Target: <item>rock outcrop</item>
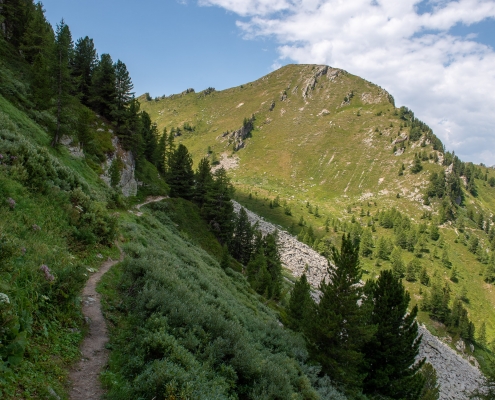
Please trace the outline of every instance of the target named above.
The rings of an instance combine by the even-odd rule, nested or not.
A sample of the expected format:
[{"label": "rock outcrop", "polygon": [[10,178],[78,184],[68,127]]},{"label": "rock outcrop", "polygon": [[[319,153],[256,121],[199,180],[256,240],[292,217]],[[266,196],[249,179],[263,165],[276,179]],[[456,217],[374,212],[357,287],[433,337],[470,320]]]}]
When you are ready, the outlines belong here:
[{"label": "rock outcrop", "polygon": [[435,368],[440,386],[440,400],[460,400],[469,399],[469,394],[481,386],[484,379],[480,371],[467,360],[462,357],[447,345],[431,334],[424,326],[419,326],[419,332],[423,337],[418,358],[425,358]]},{"label": "rock outcrop", "polygon": [[229,144],[233,142],[233,151],[237,151],[245,147],[245,143],[244,141],[250,134],[254,127],[254,122],[255,118],[254,115],[249,119],[245,120],[242,127],[232,132],[227,131],[222,134],[222,138],[226,138],[229,140]]},{"label": "rock outcrop", "polygon": [[107,159],[102,166],[104,173],[99,177],[109,186],[111,186],[111,182],[110,169],[113,163],[120,159],[121,162],[120,175],[120,179],[117,186],[125,197],[135,196],[137,193],[138,183],[135,177],[135,161],[132,152],[124,149],[120,144],[118,139],[115,135],[112,139],[112,144],[114,148],[114,152],[107,155]]},{"label": "rock outcrop", "polygon": [[[304,273],[306,273],[308,280],[313,287],[318,287],[322,280],[328,277],[327,269],[329,265],[327,259],[305,244],[299,241],[287,232],[276,226],[264,220],[257,215],[246,209],[249,221],[252,224],[258,223],[258,229],[264,234],[271,233],[278,230],[278,241],[279,249],[283,266],[289,270],[295,277],[299,277]],[[240,211],[241,205],[233,200],[234,209],[237,214]]]},{"label": "rock outcrop", "polygon": [[[424,326],[419,326],[419,332],[423,337],[419,352],[418,359],[425,358],[435,368],[440,386],[440,400],[467,400],[471,392],[480,387],[484,379],[482,374],[478,369],[448,346],[430,333]],[[253,224],[258,223],[258,228],[264,234],[271,233],[278,229],[278,243],[283,265],[292,272],[293,276],[300,277],[305,271],[309,282],[316,289],[322,280],[328,278],[327,268],[328,264],[327,260],[308,246],[300,242],[294,237],[280,228],[266,221],[254,213],[246,209],[249,221]],[[235,213],[240,212],[241,205],[233,200]],[[316,296],[314,300],[318,301],[318,291],[312,294]]]},{"label": "rock outcrop", "polygon": [[66,135],[63,135],[60,140],[60,144],[61,144],[67,148],[71,156],[75,158],[84,158],[85,156],[81,144],[79,143],[75,144],[73,138],[72,138]]}]

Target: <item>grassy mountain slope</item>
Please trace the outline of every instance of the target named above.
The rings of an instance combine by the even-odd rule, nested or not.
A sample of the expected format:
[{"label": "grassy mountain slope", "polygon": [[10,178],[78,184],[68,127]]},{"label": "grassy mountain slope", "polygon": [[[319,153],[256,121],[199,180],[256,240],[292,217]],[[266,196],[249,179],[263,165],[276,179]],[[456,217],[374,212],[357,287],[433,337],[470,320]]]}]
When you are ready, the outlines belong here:
[{"label": "grassy mountain slope", "polygon": [[[236,167],[230,171],[236,190],[237,199],[253,211],[296,233],[302,228],[296,225],[302,216],[307,228],[310,224],[318,238],[336,243],[346,228],[341,225],[353,221],[364,227],[374,220],[377,230],[373,234],[375,245],[382,236],[395,242],[394,231],[378,226],[378,211],[394,208],[411,218],[416,227],[425,224],[423,249],[418,253],[402,251],[405,264],[417,257],[421,266],[426,266],[430,276],[442,282],[448,282],[452,291],[451,298],[460,297],[463,290],[467,290],[466,308],[477,329],[486,321],[488,341],[495,340],[495,293],[492,285],[485,282],[483,275],[491,247],[488,235],[468,217],[468,211],[483,213],[490,226],[495,206],[495,188],[477,178],[478,196],[474,197],[464,189],[464,200],[458,210],[457,223],[447,223],[439,226],[441,236],[439,240],[429,239],[430,226],[438,224],[439,200],[432,200],[431,205],[424,205],[423,198],[431,173],[447,169],[442,164],[443,154],[423,137],[416,141],[406,141],[403,154],[394,155],[394,142],[399,136],[407,137],[410,132],[389,94],[376,85],[344,71],[312,65],[288,65],[256,81],[218,92],[209,90],[198,93],[189,92],[148,101],[142,96],[142,106],[158,124],[160,130],[191,125],[195,130],[183,130],[176,140],[186,145],[193,155],[196,166],[199,159],[207,155],[214,161],[226,156]],[[240,129],[244,119],[255,115],[254,129],[245,141],[245,148],[235,151],[225,132]],[[382,260],[378,266],[375,259],[362,258],[367,278],[376,276],[380,268],[390,268],[390,260]],[[415,301],[420,301],[426,288],[418,282],[405,282]],[[425,152],[428,158],[421,163],[422,171],[412,174],[415,153]],[[441,336],[446,332],[441,324],[434,324],[423,314],[419,317]],[[291,209],[291,215],[286,214],[283,207],[271,208],[268,203],[277,197]],[[324,226],[326,218],[339,221],[339,227],[326,232]],[[474,253],[468,250],[469,238],[478,237],[480,245]],[[451,265],[448,269],[440,262],[444,249],[449,255]],[[482,167],[488,178],[495,177],[495,170]],[[450,281],[453,268],[458,271],[458,282]],[[398,172],[403,164],[405,169],[401,177]],[[314,215],[316,205],[320,216]]]}]

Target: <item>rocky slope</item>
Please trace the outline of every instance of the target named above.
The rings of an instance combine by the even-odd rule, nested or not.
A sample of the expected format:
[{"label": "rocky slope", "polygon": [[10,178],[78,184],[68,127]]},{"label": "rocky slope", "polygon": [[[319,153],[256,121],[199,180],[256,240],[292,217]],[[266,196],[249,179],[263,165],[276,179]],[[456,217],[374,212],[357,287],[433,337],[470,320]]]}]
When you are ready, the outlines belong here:
[{"label": "rocky slope", "polygon": [[[430,333],[424,326],[419,326],[419,332],[423,337],[418,358],[425,358],[437,370],[438,382],[441,387],[440,400],[467,400],[470,393],[477,389],[483,381],[483,376],[479,369],[472,365],[469,360],[464,358],[447,345]],[[258,224],[258,228],[265,234],[278,231],[278,242],[283,266],[289,270],[294,277],[299,277],[305,272],[310,283],[316,289],[322,280],[328,277],[327,269],[329,265],[326,259],[308,246],[300,242],[290,234],[284,231],[278,226],[273,225],[249,210],[246,210],[251,225]],[[238,213],[242,205],[234,201],[234,210]],[[477,362],[473,357],[469,357],[472,362]]]}]

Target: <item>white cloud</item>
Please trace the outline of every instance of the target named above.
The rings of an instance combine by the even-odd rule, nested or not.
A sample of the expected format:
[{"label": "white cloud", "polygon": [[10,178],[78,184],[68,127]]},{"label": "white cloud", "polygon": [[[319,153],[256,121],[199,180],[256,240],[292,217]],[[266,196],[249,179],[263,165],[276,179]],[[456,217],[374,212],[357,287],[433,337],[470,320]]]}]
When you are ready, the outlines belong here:
[{"label": "white cloud", "polygon": [[[449,150],[454,150],[464,159],[491,165],[495,164],[495,50],[476,41],[476,36],[471,34],[464,37],[454,37],[447,31],[458,24],[470,25],[488,18],[495,18],[495,0],[461,0],[455,1],[433,0],[423,3],[417,0],[199,0],[201,5],[220,6],[244,18],[236,23],[247,37],[271,37],[279,43],[280,59],[288,59],[300,63],[313,63],[326,64],[344,69],[382,86],[394,95],[397,105],[405,105],[412,109],[418,117],[430,125]],[[420,8],[427,8],[426,12],[419,13]]]}]

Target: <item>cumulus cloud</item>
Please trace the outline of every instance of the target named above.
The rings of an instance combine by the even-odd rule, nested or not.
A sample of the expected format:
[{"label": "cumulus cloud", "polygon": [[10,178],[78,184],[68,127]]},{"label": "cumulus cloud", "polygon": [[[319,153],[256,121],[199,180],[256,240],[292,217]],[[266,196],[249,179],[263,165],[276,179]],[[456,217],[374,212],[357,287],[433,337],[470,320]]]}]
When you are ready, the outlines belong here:
[{"label": "cumulus cloud", "polygon": [[247,37],[270,37],[277,41],[280,59],[273,64],[277,66],[281,60],[292,60],[298,63],[313,63],[326,64],[344,69],[382,86],[394,95],[397,105],[405,105],[412,109],[418,117],[430,125],[449,150],[454,150],[465,160],[495,165],[495,52],[493,48],[476,41],[476,35],[454,36],[448,32],[458,24],[471,25],[495,16],[495,0],[460,0],[456,1],[436,0],[423,1],[411,0],[198,0],[201,5],[219,6],[242,17],[236,24]]}]

